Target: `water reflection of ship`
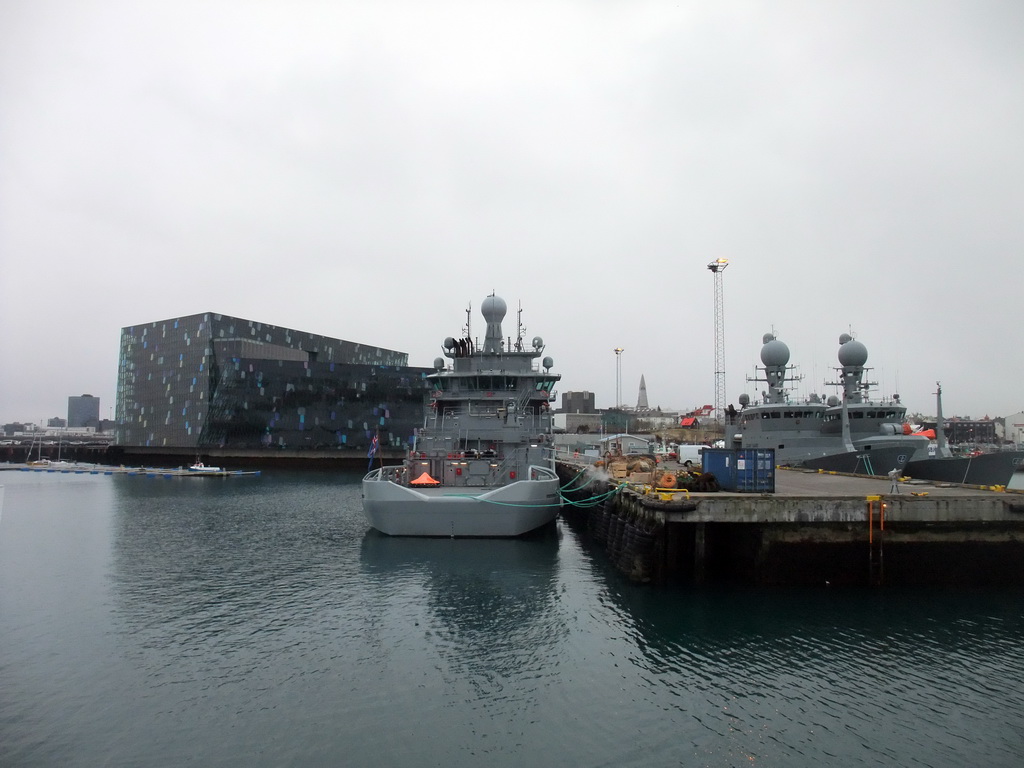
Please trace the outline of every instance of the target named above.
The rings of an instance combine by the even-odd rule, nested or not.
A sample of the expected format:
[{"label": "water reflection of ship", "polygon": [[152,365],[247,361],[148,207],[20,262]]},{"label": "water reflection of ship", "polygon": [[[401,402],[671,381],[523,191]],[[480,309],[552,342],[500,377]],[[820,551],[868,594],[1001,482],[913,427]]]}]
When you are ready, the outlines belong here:
[{"label": "water reflection of ship", "polygon": [[553,575],[558,556],[559,534],[556,526],[549,526],[528,536],[511,539],[484,539],[391,537],[370,528],[362,540],[361,563],[367,571],[418,570],[429,576],[439,573],[485,578],[500,578],[520,574],[539,574]]},{"label": "water reflection of ship", "polygon": [[528,658],[545,653],[566,632],[567,620],[555,601],[558,570],[559,534],[553,526],[523,539],[454,539],[391,537],[370,529],[363,538],[360,556],[362,568],[368,575],[379,574],[389,593],[375,597],[385,607],[389,595],[406,590],[423,591],[429,615],[437,624],[422,631],[445,632],[440,646],[452,663],[476,667],[485,662],[491,670],[511,675],[533,666]]}]

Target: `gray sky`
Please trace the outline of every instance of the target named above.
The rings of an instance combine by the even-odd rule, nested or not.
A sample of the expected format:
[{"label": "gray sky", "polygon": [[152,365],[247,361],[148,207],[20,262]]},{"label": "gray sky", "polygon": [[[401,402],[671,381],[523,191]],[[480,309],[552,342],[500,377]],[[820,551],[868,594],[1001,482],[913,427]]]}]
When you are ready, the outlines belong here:
[{"label": "gray sky", "polygon": [[760,388],[748,384],[764,333],[774,328],[805,376],[799,392],[830,392],[840,333],[851,331],[866,345],[883,394],[900,393],[909,410],[934,413],[934,381],[942,380],[946,415],[1002,416],[1024,409],[1020,355],[1024,172],[1024,6],[1019,0],[803,2],[547,2],[8,0],[0,5],[0,422],[66,415],[67,395],[101,396],[103,417],[114,403],[120,327],[208,310],[405,351],[414,365],[430,365],[446,335],[457,335],[472,301],[475,333],[484,331],[479,302],[493,289],[509,303],[508,336],[520,301],[528,337],[543,335],[565,390],[592,390],[600,408],[615,404],[615,347],[622,347],[623,402],[634,405],[642,373],[652,406],[689,408],[714,401],[713,259],[730,259],[724,278],[727,402]]}]

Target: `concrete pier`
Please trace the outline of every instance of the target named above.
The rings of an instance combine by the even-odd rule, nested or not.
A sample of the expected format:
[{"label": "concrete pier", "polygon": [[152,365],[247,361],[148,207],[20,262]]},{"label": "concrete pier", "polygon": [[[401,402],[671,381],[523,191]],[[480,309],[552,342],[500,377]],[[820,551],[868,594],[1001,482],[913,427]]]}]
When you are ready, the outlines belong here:
[{"label": "concrete pier", "polygon": [[[793,585],[931,584],[1024,586],[1024,493],[912,481],[898,483],[895,494],[890,479],[778,469],[774,494],[660,492],[644,485],[606,479],[590,485],[562,510],[569,523],[586,531],[596,546],[603,547],[619,569],[636,581],[660,583],[731,583]],[[563,461],[558,470],[565,484],[577,476],[583,466]],[[588,507],[586,500],[617,489],[602,505]]]}]

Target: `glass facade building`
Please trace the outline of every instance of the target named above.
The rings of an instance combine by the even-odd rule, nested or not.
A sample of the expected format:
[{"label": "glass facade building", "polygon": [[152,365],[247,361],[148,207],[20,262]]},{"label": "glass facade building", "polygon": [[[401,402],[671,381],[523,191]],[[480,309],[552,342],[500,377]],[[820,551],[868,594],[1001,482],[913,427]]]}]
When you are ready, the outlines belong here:
[{"label": "glass facade building", "polygon": [[408,354],[229,316],[205,313],[122,328],[116,399],[116,445],[177,448],[209,447],[367,450],[376,434],[382,447],[405,448],[423,419],[425,377],[433,369],[408,367]]}]

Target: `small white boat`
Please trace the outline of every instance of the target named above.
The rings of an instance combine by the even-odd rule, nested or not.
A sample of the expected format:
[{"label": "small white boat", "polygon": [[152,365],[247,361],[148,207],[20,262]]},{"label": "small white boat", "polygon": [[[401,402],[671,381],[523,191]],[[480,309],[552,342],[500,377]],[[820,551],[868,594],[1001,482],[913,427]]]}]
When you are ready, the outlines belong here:
[{"label": "small white boat", "polygon": [[226,472],[222,467],[214,466],[208,466],[201,462],[197,462],[188,468],[188,471],[200,474],[218,474]]}]

